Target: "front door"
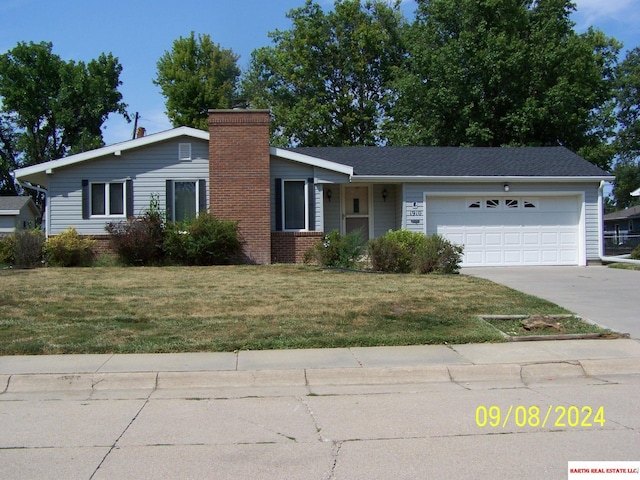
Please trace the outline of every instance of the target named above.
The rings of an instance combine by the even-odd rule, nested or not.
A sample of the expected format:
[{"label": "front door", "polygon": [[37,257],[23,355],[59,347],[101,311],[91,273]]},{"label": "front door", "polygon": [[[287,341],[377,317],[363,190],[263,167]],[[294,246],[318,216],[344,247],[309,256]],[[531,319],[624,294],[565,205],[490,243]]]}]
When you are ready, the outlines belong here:
[{"label": "front door", "polygon": [[365,241],[369,239],[369,201],[370,195],[368,186],[348,186],[344,188],[344,193],[343,197],[344,201],[343,207],[344,217],[344,230],[345,234],[351,233],[352,231],[361,230]]}]

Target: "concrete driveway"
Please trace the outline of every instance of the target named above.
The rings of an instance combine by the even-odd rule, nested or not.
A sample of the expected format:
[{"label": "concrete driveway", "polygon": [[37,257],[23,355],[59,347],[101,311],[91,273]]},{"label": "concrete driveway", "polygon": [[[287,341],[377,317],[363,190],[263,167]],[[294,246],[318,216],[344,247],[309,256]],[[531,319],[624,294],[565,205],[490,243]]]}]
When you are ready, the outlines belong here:
[{"label": "concrete driveway", "polygon": [[586,319],[613,330],[631,334],[631,338],[640,339],[640,271],[614,269],[599,265],[584,267],[486,267],[461,269],[462,274],[484,278],[509,287],[553,302],[569,310]]}]

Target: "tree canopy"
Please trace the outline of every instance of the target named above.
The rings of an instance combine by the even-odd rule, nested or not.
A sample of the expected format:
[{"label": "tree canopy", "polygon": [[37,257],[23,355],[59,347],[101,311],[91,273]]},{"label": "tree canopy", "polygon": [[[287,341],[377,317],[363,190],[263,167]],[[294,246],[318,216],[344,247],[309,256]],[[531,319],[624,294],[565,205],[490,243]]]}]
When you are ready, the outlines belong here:
[{"label": "tree canopy", "polygon": [[8,172],[16,168],[39,163],[98,147],[103,145],[101,128],[110,113],[118,113],[127,117],[126,108],[118,88],[121,84],[119,78],[122,68],[117,59],[110,54],[103,54],[87,63],[63,60],[52,52],[52,43],[21,43],[0,57],[0,183],[0,192],[15,194],[15,188]]},{"label": "tree canopy", "polygon": [[290,11],[287,16],[292,20],[292,29],[284,31],[276,31],[269,34],[274,45],[253,51],[251,64],[243,82],[243,92],[253,107],[271,109],[273,116],[273,141],[279,145],[324,146],[371,145],[382,142],[380,129],[385,113],[386,85],[389,79],[392,67],[400,62],[402,55],[400,36],[402,19],[397,2],[394,7],[383,1],[337,0],[332,11],[325,12],[320,5],[308,0],[304,6]]},{"label": "tree canopy", "polygon": [[568,0],[419,0],[415,20],[405,32],[406,59],[394,82],[395,100],[386,129],[391,144],[500,146],[507,145],[564,145],[606,168],[611,160],[613,151],[601,152],[605,139],[612,133],[611,104],[616,57],[620,45],[596,29],[580,35],[574,32],[570,16],[575,6]]},{"label": "tree canopy", "polygon": [[181,37],[174,41],[171,52],[166,51],[157,63],[157,76],[153,83],[159,86],[166,101],[167,114],[174,127],[187,126],[207,130],[208,110],[212,108],[230,108],[235,98],[236,84],[241,72],[237,64],[239,57],[230,49],[224,49],[218,44],[214,44],[209,35],[200,35],[196,38],[193,31],[188,38]]}]

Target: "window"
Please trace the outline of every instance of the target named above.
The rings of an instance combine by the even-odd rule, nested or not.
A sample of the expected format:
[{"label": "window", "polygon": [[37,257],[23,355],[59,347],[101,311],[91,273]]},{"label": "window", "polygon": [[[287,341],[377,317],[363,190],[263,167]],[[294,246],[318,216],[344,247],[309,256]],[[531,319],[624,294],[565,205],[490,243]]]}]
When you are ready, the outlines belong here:
[{"label": "window", "polygon": [[207,193],[206,180],[201,179],[199,180],[166,180],[166,199],[167,217],[172,221],[180,222],[195,218],[199,212],[207,211]]},{"label": "window", "polygon": [[517,209],[519,206],[519,200],[517,199],[506,199],[505,202],[505,207],[508,209]]},{"label": "window", "polygon": [[487,199],[485,204],[487,209],[495,209],[500,207],[500,200],[498,199]]},{"label": "window", "polygon": [[526,199],[524,200],[523,201],[523,205],[525,209],[533,208],[537,208],[537,201],[536,201],[532,199]]},{"label": "window", "polygon": [[91,198],[90,202],[91,208],[91,216],[124,216],[125,212],[125,193],[124,182],[117,182],[115,183],[92,183],[90,191]]},{"label": "window", "polygon": [[198,183],[195,181],[174,181],[174,219],[177,223],[195,218],[197,214],[196,208],[198,195]]},{"label": "window", "polygon": [[481,204],[480,200],[471,200],[473,201],[468,201],[468,208],[478,209],[481,208]]},{"label": "window", "polygon": [[306,212],[306,182],[297,180],[283,180],[283,207],[284,230],[304,230],[307,228],[306,221],[307,217]]}]

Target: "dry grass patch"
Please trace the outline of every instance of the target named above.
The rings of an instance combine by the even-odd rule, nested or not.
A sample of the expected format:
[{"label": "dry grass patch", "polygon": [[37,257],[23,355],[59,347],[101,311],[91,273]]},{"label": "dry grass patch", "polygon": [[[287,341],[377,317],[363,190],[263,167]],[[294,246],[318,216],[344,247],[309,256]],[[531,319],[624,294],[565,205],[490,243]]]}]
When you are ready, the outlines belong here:
[{"label": "dry grass patch", "polygon": [[476,317],[481,314],[541,314],[568,313],[557,306],[481,279],[459,275],[444,276],[386,275],[327,270],[295,265],[263,266],[132,268],[113,267],[70,269],[7,270],[0,272],[0,354],[221,351],[244,349],[329,347],[502,341],[496,331]]}]

